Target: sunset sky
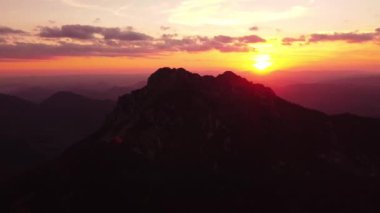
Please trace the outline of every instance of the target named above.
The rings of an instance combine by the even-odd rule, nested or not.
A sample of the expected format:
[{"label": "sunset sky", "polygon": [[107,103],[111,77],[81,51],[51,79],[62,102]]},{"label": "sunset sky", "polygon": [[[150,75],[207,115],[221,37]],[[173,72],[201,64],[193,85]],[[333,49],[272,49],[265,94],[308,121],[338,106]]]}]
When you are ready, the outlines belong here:
[{"label": "sunset sky", "polygon": [[150,72],[162,66],[183,67],[193,71],[219,71],[223,70],[248,71],[263,74],[273,71],[294,70],[330,70],[374,72],[380,71],[380,0],[374,0],[228,0],[170,0],[166,1],[148,0],[0,0],[0,74],[46,74],[69,73],[121,73]]}]

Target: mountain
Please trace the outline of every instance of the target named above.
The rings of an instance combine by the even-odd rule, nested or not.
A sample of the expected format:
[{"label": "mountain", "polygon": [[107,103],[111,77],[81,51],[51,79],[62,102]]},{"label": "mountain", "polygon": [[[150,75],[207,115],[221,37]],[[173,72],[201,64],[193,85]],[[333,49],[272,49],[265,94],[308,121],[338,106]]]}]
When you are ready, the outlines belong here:
[{"label": "mountain", "polygon": [[42,156],[31,148],[28,143],[30,134],[26,134],[28,127],[32,126],[34,113],[36,110],[36,105],[28,101],[12,96],[0,94],[0,180],[4,177],[10,176],[12,174],[17,173],[31,167],[31,166],[44,160],[43,156]]},{"label": "mountain", "polygon": [[7,114],[15,113],[19,113],[23,111],[31,109],[33,104],[30,102],[17,97],[3,94],[0,94],[0,102],[1,106],[2,106],[0,110],[1,116],[5,116]]},{"label": "mountain", "polygon": [[314,108],[330,114],[347,113],[352,113],[364,116],[376,117],[380,118],[380,78],[369,79],[352,78],[354,79],[342,80],[338,80],[325,82],[302,84],[294,84],[282,87],[278,87],[275,89],[279,96],[283,97],[290,101],[300,104],[306,107]]},{"label": "mountain", "polygon": [[40,130],[44,130],[40,136],[39,147],[44,149],[45,154],[57,155],[73,143],[82,139],[99,128],[105,119],[107,114],[111,112],[115,104],[113,101],[105,100],[98,100],[92,99],[70,92],[58,92],[53,95],[39,104],[37,115],[38,115],[38,120],[36,124]]},{"label": "mountain", "polygon": [[[81,95],[90,98],[98,100],[108,100],[117,101],[118,97],[124,94],[128,93],[137,88],[142,88],[145,82],[141,82],[130,86],[116,86],[108,88],[83,88],[79,87],[75,88],[69,88],[63,89],[73,93]],[[41,102],[58,92],[62,91],[62,89],[51,88],[31,87],[22,87],[15,90],[11,91],[6,94],[15,96],[37,103]]]},{"label": "mountain", "polygon": [[58,159],[49,165],[28,173],[4,185],[0,191],[6,210],[13,212],[25,211],[32,212],[229,212],[316,212],[378,212],[380,157],[379,132],[380,120],[365,118],[347,114],[332,116],[291,103],[277,96],[271,89],[259,84],[254,84],[230,72],[226,72],[216,77],[198,75],[182,69],[161,68],[150,76],[145,87],[119,98],[118,104],[98,131],[70,148]]},{"label": "mountain", "polygon": [[25,120],[30,120],[30,116],[32,112],[36,109],[36,106],[32,103],[28,101],[14,96],[2,94],[0,94],[0,122],[0,132],[5,133],[5,132],[9,132],[8,130],[12,128],[17,127],[24,126],[28,124],[28,121],[23,124],[22,124],[17,121],[21,118],[25,118]]},{"label": "mountain", "polygon": [[116,101],[118,97],[133,90],[141,88],[146,84],[144,80],[148,77],[144,74],[127,74],[93,75],[74,75],[52,76],[29,76],[7,77],[3,76],[0,80],[0,93],[16,96],[36,103],[39,103],[56,93],[62,91],[68,91],[90,98],[100,100],[111,100]]},{"label": "mountain", "polygon": [[100,127],[107,114],[111,112],[114,106],[114,102],[90,99],[70,92],[58,92],[42,102],[41,104],[36,104],[13,96],[5,95],[0,95],[0,180],[19,173],[57,156],[69,146],[87,136]]},{"label": "mountain", "polygon": [[31,101],[35,103],[39,103],[48,98],[55,93],[55,91],[51,89],[35,86],[36,87],[23,86],[25,87],[19,86],[21,88],[14,89],[13,91],[9,91],[7,94],[22,98],[26,100]]}]

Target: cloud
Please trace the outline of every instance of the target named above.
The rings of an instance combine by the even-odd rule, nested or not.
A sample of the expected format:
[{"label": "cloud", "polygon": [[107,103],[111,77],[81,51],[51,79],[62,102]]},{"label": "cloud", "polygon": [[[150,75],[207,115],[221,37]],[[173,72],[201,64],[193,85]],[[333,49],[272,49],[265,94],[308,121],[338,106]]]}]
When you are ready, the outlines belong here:
[{"label": "cloud", "polygon": [[115,47],[104,45],[97,45],[93,44],[89,45],[84,45],[69,43],[62,43],[58,45],[45,44],[39,43],[18,43],[13,45],[5,44],[0,44],[0,59],[44,59],[62,56],[106,56],[110,57],[115,56],[138,56],[144,54],[150,53],[151,49],[140,46],[131,46],[121,47],[117,46]]},{"label": "cloud", "polygon": [[239,37],[239,39],[238,37],[239,41],[247,43],[258,43],[265,42],[265,39],[262,38],[256,35],[249,35],[247,36]]},{"label": "cloud", "polygon": [[375,34],[373,33],[336,33],[332,34],[312,34],[309,39],[308,42],[313,43],[319,42],[334,41],[344,41],[350,43],[359,43],[366,42],[374,40]]},{"label": "cloud", "polygon": [[162,43],[158,45],[158,48],[163,51],[176,51],[197,52],[204,51],[217,50],[221,52],[246,52],[254,49],[249,48],[248,44],[241,41],[239,41],[239,37],[233,37],[220,35],[212,38],[207,37],[203,36],[189,36],[177,39],[169,37],[165,38]]},{"label": "cloud", "polygon": [[252,31],[258,31],[260,29],[256,26],[252,26],[254,27],[250,27],[249,30]]},{"label": "cloud", "polygon": [[[12,43],[0,43],[0,59],[42,59],[66,56],[104,56],[108,57],[119,56],[130,56],[134,57],[155,55],[165,52],[201,52],[214,50],[222,52],[246,52],[255,50],[249,45],[252,43],[265,42],[265,39],[255,35],[250,35],[239,37],[220,35],[212,37],[196,35],[197,36],[180,36],[177,34],[164,34],[160,37],[156,38],[145,34],[132,31],[132,27],[126,30],[120,30],[120,28],[106,28],[90,26],[74,25],[70,25],[70,27],[52,28],[41,28],[41,34],[45,37],[40,37],[38,42],[17,41],[17,37]],[[59,38],[68,38],[66,37],[81,39],[79,40],[62,40]],[[94,32],[105,36],[94,38]]]},{"label": "cloud", "polygon": [[103,30],[100,34],[104,35],[104,39],[113,39],[127,41],[134,41],[145,40],[149,40],[153,39],[152,37],[143,33],[136,32],[129,30],[123,31],[119,28],[103,28]]},{"label": "cloud", "polygon": [[61,0],[61,2],[69,6],[79,8],[95,10],[108,11],[110,11],[110,9],[103,7],[99,5],[93,4],[89,4],[83,3],[77,0]]},{"label": "cloud", "polygon": [[27,33],[21,30],[13,29],[8,27],[2,26],[0,26],[0,35],[16,34],[23,34]]},{"label": "cloud", "polygon": [[167,37],[163,40],[163,44],[159,47],[165,51],[180,51],[195,52],[204,51],[217,50],[221,52],[247,52],[254,49],[249,47],[249,44],[254,43],[265,42],[265,39],[255,35],[251,35],[239,37],[235,37],[223,35],[219,35],[211,38],[203,36],[189,36],[177,39],[172,37]]},{"label": "cloud", "polygon": [[234,41],[236,39],[233,37],[221,35],[217,35],[219,36],[215,36],[214,39],[216,41],[223,43],[230,43]]},{"label": "cloud", "polygon": [[[102,27],[90,25],[78,25],[65,25],[58,27],[43,26],[36,28],[39,30],[38,34],[28,33],[10,37],[6,40],[0,38],[0,59],[41,59],[65,56],[104,56],[108,57],[117,56],[147,56],[164,53],[175,52],[202,52],[215,50],[221,52],[244,52],[253,51],[252,43],[266,42],[266,40],[257,35],[233,36],[224,35],[210,36],[195,35],[190,36],[166,33],[158,37],[135,31],[133,27],[120,28],[118,27]],[[22,32],[8,28],[1,28],[4,32],[11,33]]]},{"label": "cloud", "polygon": [[266,40],[256,35],[250,35],[239,37],[233,37],[221,35],[219,35],[214,37],[214,40],[222,43],[226,43],[239,42],[248,44],[249,43],[261,43],[266,42]]},{"label": "cloud", "polygon": [[111,13],[114,15],[122,17],[126,17],[126,15],[120,12],[130,7],[130,5],[129,4],[125,5],[119,5],[116,7],[111,7],[108,5],[114,2],[112,1],[105,1],[106,5],[102,4],[104,5],[92,4],[84,3],[78,0],[59,0],[63,3],[71,7],[84,9],[89,10],[102,11]]},{"label": "cloud", "polygon": [[12,45],[8,44],[4,44],[0,45],[0,58],[5,59],[38,59],[49,58],[52,56],[57,56],[69,55],[79,55],[87,47],[75,48],[74,46],[54,45],[43,44],[31,43],[17,43]]},{"label": "cloud", "polygon": [[172,39],[179,36],[177,33],[173,33],[175,34],[163,34],[161,37],[161,39],[165,40],[166,39]]},{"label": "cloud", "polygon": [[224,0],[184,0],[177,7],[169,11],[169,22],[177,24],[192,26],[212,25],[221,26],[247,25],[253,22],[257,23],[260,22],[267,22],[290,19],[304,16],[309,11],[307,7],[299,5],[294,5],[281,10],[275,10],[259,9],[240,6],[243,5],[247,5],[247,0],[238,0],[234,1]]},{"label": "cloud", "polygon": [[171,28],[167,26],[160,26],[160,30],[165,31],[169,30]]},{"label": "cloud", "polygon": [[101,22],[101,19],[99,18],[97,18],[93,20],[93,24],[94,22],[96,24]]},{"label": "cloud", "polygon": [[287,37],[282,39],[282,44],[285,45],[291,45],[296,42],[302,42],[305,44],[315,43],[326,42],[340,42],[338,41],[349,43],[355,43],[374,42],[379,41],[380,37],[380,28],[376,28],[373,32],[368,32],[364,33],[356,32],[340,33],[342,32],[328,33],[316,33],[306,36],[302,36],[294,38],[292,37]]},{"label": "cloud", "polygon": [[98,34],[104,37],[104,39],[112,39],[128,41],[143,40],[148,40],[153,38],[145,34],[137,32],[134,32],[132,27],[128,27],[125,31],[119,28],[110,28],[100,27],[88,25],[64,25],[60,28],[56,27],[52,28],[53,27],[41,27],[39,35],[46,38],[67,38],[87,40],[90,39],[94,39],[96,34]]},{"label": "cloud", "polygon": [[51,38],[64,38],[83,39],[90,39],[94,38],[94,34],[97,33],[101,33],[104,29],[100,27],[96,27],[88,25],[65,25],[60,28],[56,27],[52,28],[53,27],[42,27],[41,26],[39,35],[42,37]]},{"label": "cloud", "polygon": [[292,37],[286,37],[282,39],[282,44],[285,45],[289,45],[289,46],[296,42],[304,42],[306,41],[306,37],[305,36],[302,36],[294,38]]}]

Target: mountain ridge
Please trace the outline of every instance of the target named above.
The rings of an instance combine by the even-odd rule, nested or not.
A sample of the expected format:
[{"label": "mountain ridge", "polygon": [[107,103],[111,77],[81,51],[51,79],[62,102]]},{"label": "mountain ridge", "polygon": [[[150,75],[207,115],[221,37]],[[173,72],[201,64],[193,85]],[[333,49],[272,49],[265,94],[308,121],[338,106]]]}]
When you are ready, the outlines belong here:
[{"label": "mountain ridge", "polygon": [[42,103],[38,104],[13,96],[0,94],[0,172],[0,180],[9,178],[57,156],[70,145],[88,135],[97,129],[106,117],[106,114],[110,112],[114,106],[114,102],[91,99],[72,93],[62,92],[49,97]]},{"label": "mountain ridge", "polygon": [[58,160],[51,165],[16,180],[6,188],[5,192],[11,191],[8,201],[13,210],[24,209],[41,212],[48,211],[60,212],[107,211],[127,211],[150,212],[154,211],[175,212],[279,212],[375,212],[379,209],[375,200],[379,193],[380,151],[378,130],[380,126],[380,120],[345,116],[334,117],[290,103],[276,96],[272,90],[260,84],[254,84],[229,71],[216,77],[194,74],[182,69],[161,68],[149,77],[147,86],[120,97],[117,105],[102,127],[91,136],[74,145]]}]

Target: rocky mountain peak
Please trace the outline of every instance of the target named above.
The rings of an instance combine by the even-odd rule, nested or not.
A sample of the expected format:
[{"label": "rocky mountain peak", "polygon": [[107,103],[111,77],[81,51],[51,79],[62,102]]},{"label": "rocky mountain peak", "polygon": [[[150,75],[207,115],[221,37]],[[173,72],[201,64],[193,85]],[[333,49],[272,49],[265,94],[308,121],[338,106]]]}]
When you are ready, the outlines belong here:
[{"label": "rocky mountain peak", "polygon": [[149,88],[160,89],[172,87],[185,86],[189,86],[195,82],[195,81],[199,81],[201,77],[199,75],[189,72],[182,68],[177,68],[179,69],[164,67],[166,68],[161,68],[159,69],[149,77],[148,82],[148,86]]},{"label": "rocky mountain peak", "polygon": [[227,71],[221,74],[216,77],[207,75],[202,77],[198,74],[192,73],[182,68],[170,68],[167,67],[159,69],[148,78],[147,90],[153,91],[155,92],[171,90],[182,90],[180,89],[198,91],[202,93],[230,93],[230,95],[239,95],[236,93],[249,93],[250,95],[266,97],[266,98],[275,96],[275,93],[271,89],[259,84],[255,84],[240,76],[231,71]]}]

